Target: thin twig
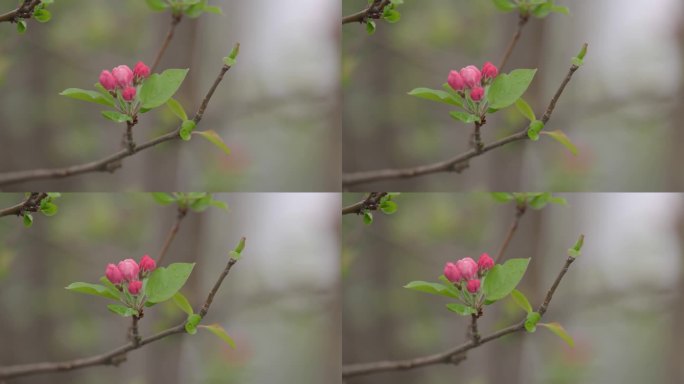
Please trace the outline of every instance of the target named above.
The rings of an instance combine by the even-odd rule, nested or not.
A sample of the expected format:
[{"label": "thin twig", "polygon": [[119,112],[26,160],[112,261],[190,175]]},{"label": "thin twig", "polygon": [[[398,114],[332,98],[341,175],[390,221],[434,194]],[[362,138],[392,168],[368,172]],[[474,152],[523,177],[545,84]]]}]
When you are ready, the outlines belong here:
[{"label": "thin twig", "polygon": [[[471,149],[461,154],[446,160],[430,164],[408,168],[396,169],[389,169],[343,174],[342,179],[343,187],[348,187],[360,184],[384,180],[395,179],[413,178],[430,174],[445,172],[459,172],[470,159],[477,157],[492,150],[513,142],[529,139],[527,132],[527,127],[523,130],[499,140],[483,146],[480,151]],[[546,112],[541,120],[544,124],[548,123],[555,108],[556,104],[572,77],[579,67],[573,64],[548,106]]]},{"label": "thin twig", "polygon": [[507,63],[519,40],[522,34],[523,29],[529,20],[529,15],[524,14],[520,13],[516,32],[511,40],[508,45],[504,55],[499,65],[499,71],[503,71],[503,69]]},{"label": "thin twig", "polygon": [[141,342],[141,338],[139,334],[138,326],[138,322],[140,318],[140,317],[134,315],[133,317],[132,315],[132,322],[131,326],[129,330],[129,340],[134,346],[138,346]]},{"label": "thin twig", "polygon": [[[112,172],[121,167],[121,160],[134,155],[142,151],[168,141],[174,141],[180,139],[179,133],[181,128],[180,126],[173,131],[136,146],[132,149],[126,148],[99,160],[87,163],[62,168],[30,170],[4,173],[0,174],[0,186],[5,186],[31,180],[50,179],[58,179],[87,173],[98,172]],[[204,98],[200,106],[193,119],[197,124],[200,121],[214,92],[226,73],[230,68],[230,66],[224,65],[209,91]]]},{"label": "thin twig", "polygon": [[8,216],[13,215],[18,216],[22,216],[26,212],[37,212],[40,207],[41,201],[47,197],[47,193],[42,193],[32,192],[23,202],[7,208],[0,210],[0,217]]},{"label": "thin twig", "polygon": [[178,13],[172,13],[172,17],[169,29],[161,47],[160,48],[155,58],[152,66],[150,72],[154,73],[158,66],[160,62],[174,35],[176,27],[182,20],[182,14]]},{"label": "thin twig", "polygon": [[9,22],[14,23],[22,19],[27,19],[33,17],[34,8],[41,3],[41,0],[24,0],[22,4],[17,8],[11,11],[4,14],[0,15],[0,22]]},{"label": "thin twig", "polygon": [[479,334],[477,321],[478,319],[478,315],[476,314],[471,314],[471,323],[469,329],[469,338],[472,342],[474,346],[479,344],[481,339],[481,335]]},{"label": "thin twig", "polygon": [[365,9],[356,13],[343,17],[342,21],[342,25],[356,22],[361,23],[365,22],[369,19],[378,19],[381,17],[385,7],[389,5],[392,2],[389,0],[374,0],[374,2]]},{"label": "thin twig", "polygon": [[525,213],[527,208],[527,204],[516,205],[516,212],[513,221],[510,226],[507,234],[499,250],[494,259],[494,262],[497,263],[501,260],[519,225],[520,220]]},{"label": "thin twig", "polygon": [[[116,366],[125,361],[127,353],[136,349],[174,334],[185,333],[185,322],[155,334],[146,338],[139,339],[139,343],[131,342],[105,353],[89,357],[60,362],[49,362],[18,365],[0,367],[0,379],[8,379],[17,377],[34,375],[43,373],[71,371],[92,366],[105,365],[112,365]],[[206,314],[212,301],[213,297],[227,275],[237,260],[231,258],[210,293],[208,298],[199,314],[201,318]]]},{"label": "thin twig", "polygon": [[171,243],[179,230],[182,221],[187,214],[187,208],[179,206],[177,212],[176,220],[174,224],[169,232],[160,252],[156,264],[161,266],[162,262],[166,255],[170,247]]},{"label": "thin twig", "polygon": [[386,192],[370,192],[365,199],[352,205],[342,208],[342,215],[355,214],[360,214],[367,210],[377,210],[381,199],[389,193]]},{"label": "thin twig", "polygon": [[[477,342],[472,339],[460,345],[440,353],[411,359],[394,361],[380,361],[378,362],[346,365],[342,367],[342,374],[343,378],[347,378],[389,371],[393,371],[408,370],[431,365],[440,364],[456,364],[464,359],[464,353],[486,343],[497,339],[509,334],[518,332],[524,330],[525,319],[518,323],[510,326],[483,337]],[[544,301],[537,311],[542,317],[545,313],[558,285],[572,263],[576,259],[568,257],[562,269],[556,278],[552,286],[547,293]]]}]

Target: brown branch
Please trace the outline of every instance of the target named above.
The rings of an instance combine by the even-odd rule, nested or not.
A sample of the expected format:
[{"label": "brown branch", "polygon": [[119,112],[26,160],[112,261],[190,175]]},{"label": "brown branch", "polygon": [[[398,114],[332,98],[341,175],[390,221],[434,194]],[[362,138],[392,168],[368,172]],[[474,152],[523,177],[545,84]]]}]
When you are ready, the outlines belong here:
[{"label": "brown branch", "polygon": [[[17,365],[0,367],[0,379],[8,379],[17,377],[34,375],[45,373],[70,371],[98,365],[118,365],[126,360],[126,354],[143,346],[162,339],[171,335],[181,333],[185,333],[185,321],[183,323],[155,334],[146,338],[141,338],[137,344],[133,341],[105,353],[89,357],[60,362],[49,362]],[[203,318],[206,314],[212,301],[213,297],[227,275],[237,260],[231,258],[210,293],[208,298],[199,314]]]},{"label": "brown branch", "polygon": [[172,17],[169,29],[165,38],[155,58],[151,68],[150,73],[154,73],[158,66],[160,62],[174,35],[176,27],[182,20],[182,13],[172,13]]},{"label": "brown branch", "polygon": [[[411,359],[392,361],[380,361],[378,362],[346,365],[342,367],[342,374],[343,378],[348,378],[382,372],[408,370],[431,365],[440,364],[457,364],[465,358],[465,352],[491,341],[495,340],[509,334],[515,333],[524,330],[525,319],[518,323],[510,326],[483,337],[478,341],[472,339],[460,345],[440,353]],[[552,286],[547,293],[544,301],[537,311],[542,317],[545,313],[558,285],[572,263],[575,259],[568,256],[564,266],[556,278]]]},{"label": "brown branch", "polygon": [[377,210],[381,199],[389,193],[385,192],[371,192],[364,200],[343,208],[342,211],[342,215],[355,214],[360,214],[367,210]]},{"label": "brown branch", "polygon": [[177,212],[176,220],[174,224],[169,232],[160,252],[156,263],[160,266],[162,265],[162,262],[166,255],[170,247],[171,243],[179,230],[182,221],[185,217],[187,213],[187,208],[179,206]]},{"label": "brown branch", "polygon": [[342,21],[342,25],[356,22],[360,23],[364,23],[369,19],[378,19],[381,17],[385,7],[390,5],[390,0],[375,0],[372,4],[365,9],[356,13],[343,17]]},{"label": "brown branch", "polygon": [[27,19],[33,17],[34,8],[41,3],[41,0],[24,0],[22,4],[17,8],[11,11],[4,14],[0,15],[0,22],[9,22],[14,23],[22,19]]},{"label": "brown branch", "polygon": [[503,71],[503,69],[507,63],[519,40],[522,34],[523,29],[529,20],[529,14],[519,14],[519,19],[516,32],[509,43],[500,63],[498,67],[499,71]]},{"label": "brown branch", "polygon": [[40,208],[41,201],[47,197],[47,193],[41,193],[33,192],[21,203],[15,205],[4,209],[0,209],[0,217],[8,216],[12,215],[19,216],[23,216],[27,212],[37,212]]},{"label": "brown branch", "polygon": [[499,250],[494,259],[494,262],[497,263],[501,260],[503,256],[519,225],[520,220],[525,213],[527,208],[526,202],[520,205],[516,205],[516,212],[513,221],[510,226],[507,234]]},{"label": "brown branch", "polygon": [[[483,146],[481,150],[471,149],[461,154],[446,160],[430,164],[408,168],[396,169],[389,169],[342,174],[342,181],[343,187],[348,187],[360,184],[384,180],[395,179],[413,178],[436,173],[447,172],[459,172],[467,166],[467,162],[471,159],[479,156],[492,150],[513,142],[529,139],[527,132],[527,127],[523,130],[499,140]],[[579,67],[573,64],[563,81],[550,102],[544,115],[541,120],[544,124],[548,123],[555,108],[556,104],[572,77]]]},{"label": "brown branch", "polygon": [[[87,163],[62,168],[44,169],[39,169],[4,173],[0,173],[0,186],[5,186],[27,181],[45,179],[55,179],[64,178],[87,173],[98,172],[112,172],[121,167],[121,160],[132,156],[142,151],[168,141],[174,141],[180,139],[179,134],[181,128],[180,126],[173,131],[136,146],[132,148],[128,147],[99,160]],[[201,120],[209,102],[219,84],[231,66],[223,65],[220,72],[211,88],[204,98],[200,106],[193,119],[197,124]]]}]

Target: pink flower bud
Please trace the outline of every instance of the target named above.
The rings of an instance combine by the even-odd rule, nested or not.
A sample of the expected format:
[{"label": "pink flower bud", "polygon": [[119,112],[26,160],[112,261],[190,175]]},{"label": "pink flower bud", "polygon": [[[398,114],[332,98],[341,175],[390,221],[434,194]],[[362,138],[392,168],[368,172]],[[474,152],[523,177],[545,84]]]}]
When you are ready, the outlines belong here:
[{"label": "pink flower bud", "polygon": [[117,84],[116,80],[112,73],[106,70],[103,70],[100,75],[99,80],[99,82],[106,90],[111,91],[115,89]]},{"label": "pink flower bud", "polygon": [[135,87],[129,86],[122,91],[122,98],[126,101],[130,102],[131,101],[135,98],[137,92]]},{"label": "pink flower bud", "polygon": [[476,85],[480,85],[482,76],[480,70],[476,67],[471,65],[461,69],[460,74],[468,88],[472,88],[476,86]]},{"label": "pink flower bud", "polygon": [[132,71],[128,66],[124,65],[116,66],[112,71],[112,73],[117,82],[118,86],[122,87],[122,88],[127,86],[131,84],[133,80],[134,75]]},{"label": "pink flower bud", "polygon": [[464,279],[469,280],[477,276],[477,268],[478,270],[477,264],[472,258],[466,257],[456,262],[456,266],[461,274],[461,278]]},{"label": "pink flower bud", "polygon": [[496,66],[490,62],[487,62],[483,65],[481,73],[482,75],[485,79],[491,79],[495,78],[498,74],[498,70]]},{"label": "pink flower bud", "polygon": [[470,96],[473,101],[477,102],[481,101],[484,96],[485,92],[483,88],[479,86],[475,86],[471,91]]},{"label": "pink flower bud", "polygon": [[130,282],[138,279],[139,267],[135,260],[131,259],[126,259],[118,263],[118,268],[122,274],[124,279]]},{"label": "pink flower bud", "polygon": [[457,283],[461,281],[461,273],[457,267],[454,263],[449,262],[445,264],[444,270],[444,274],[446,278],[450,281],[454,283]]},{"label": "pink flower bud", "polygon": [[136,78],[141,79],[147,78],[150,74],[150,68],[141,61],[138,61],[133,70],[133,72]]},{"label": "pink flower bud", "polygon": [[156,262],[148,255],[144,255],[141,260],[139,264],[140,269],[144,272],[151,272],[156,269]]},{"label": "pink flower bud", "polygon": [[110,263],[110,264],[107,265],[105,273],[106,278],[112,283],[116,285],[120,284],[122,282],[123,278],[122,272],[120,271],[116,265]]},{"label": "pink flower bud", "polygon": [[474,294],[475,293],[479,291],[481,283],[479,279],[471,279],[473,280],[469,280],[466,287],[468,291],[469,292]]},{"label": "pink flower bud", "polygon": [[491,269],[495,265],[494,261],[487,253],[483,253],[480,257],[478,261],[478,266],[481,271],[486,271]]},{"label": "pink flower bud", "polygon": [[142,287],[142,282],[138,280],[134,281],[131,281],[128,286],[128,290],[130,294],[135,295],[137,295],[140,291]]},{"label": "pink flower bud", "polygon": [[456,91],[462,91],[465,87],[465,82],[462,77],[459,73],[458,71],[450,71],[448,78],[448,83],[451,88]]}]

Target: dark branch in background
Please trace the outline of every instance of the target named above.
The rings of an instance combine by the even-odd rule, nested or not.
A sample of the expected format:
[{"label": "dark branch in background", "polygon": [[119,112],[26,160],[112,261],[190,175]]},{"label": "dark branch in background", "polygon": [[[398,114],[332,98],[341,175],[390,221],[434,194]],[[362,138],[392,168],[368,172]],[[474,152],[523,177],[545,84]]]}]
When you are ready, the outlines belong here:
[{"label": "dark branch in background", "polygon": [[154,60],[153,64],[151,68],[150,73],[154,73],[160,63],[161,59],[169,45],[174,35],[176,27],[182,20],[182,13],[173,13],[172,18],[169,29],[163,43],[158,52]]},{"label": "dark branch in background", "polygon": [[379,208],[380,200],[389,193],[386,192],[371,192],[364,200],[349,206],[342,209],[342,215],[355,214],[361,214],[367,210],[376,210]]},{"label": "dark branch in background", "polygon": [[370,19],[378,19],[381,17],[385,7],[390,5],[390,0],[374,0],[372,4],[365,9],[354,14],[343,17],[342,24],[355,23],[353,22],[363,23]]},{"label": "dark branch in background", "polygon": [[[431,164],[414,167],[399,169],[389,169],[343,174],[342,181],[344,187],[348,187],[360,184],[384,180],[393,179],[413,178],[434,173],[447,172],[459,172],[467,167],[467,162],[472,159],[492,150],[513,142],[529,139],[527,132],[527,127],[521,131],[499,140],[483,146],[481,150],[471,149],[453,158]],[[560,86],[551,100],[544,115],[541,120],[546,126],[555,108],[556,104],[572,77],[579,67],[573,64]]]},{"label": "dark branch in background", "polygon": [[22,19],[27,19],[32,17],[33,15],[34,8],[41,3],[41,0],[24,0],[20,6],[14,10],[4,14],[0,15],[0,22],[9,22],[14,23]]},{"label": "dark branch in background", "polygon": [[[342,374],[343,378],[348,378],[388,371],[395,371],[408,370],[431,365],[440,364],[457,364],[465,359],[465,353],[470,350],[489,342],[510,334],[525,330],[525,319],[516,324],[500,330],[489,335],[482,337],[477,342],[474,338],[458,346],[443,352],[435,354],[411,359],[394,361],[382,361],[370,363],[346,365],[342,367]],[[543,303],[537,311],[542,317],[545,313],[558,285],[575,259],[572,257],[568,257],[563,267],[557,276],[553,284],[547,293]],[[476,322],[473,323],[476,330]]]},{"label": "dark branch in background", "polygon": [[503,256],[519,225],[520,220],[525,213],[527,209],[527,203],[516,205],[516,212],[513,221],[510,226],[507,234],[499,250],[494,259],[495,264],[499,262]]},{"label": "dark branch in background", "polygon": [[[179,135],[181,127],[180,125],[176,130],[173,131],[136,146],[123,149],[102,159],[95,161],[63,168],[45,169],[40,169],[24,171],[12,172],[0,174],[0,186],[5,186],[27,181],[45,179],[56,179],[68,177],[86,173],[99,172],[112,172],[121,167],[121,160],[134,155],[142,151],[168,141],[173,141],[181,139]],[[227,65],[223,65],[220,72],[209,91],[204,98],[200,106],[193,119],[194,123],[199,123],[214,92],[226,73],[231,67]]]},{"label": "dark branch in background", "polygon": [[[185,333],[185,321],[183,323],[155,334],[146,338],[140,339],[138,343],[132,341],[106,353],[89,357],[60,362],[49,362],[19,365],[0,367],[0,379],[8,379],[17,377],[33,375],[45,373],[70,371],[98,365],[118,365],[126,360],[126,354],[143,346],[162,339],[168,336],[180,333]],[[203,318],[206,314],[216,293],[233,266],[238,260],[231,258],[227,264],[206,300],[199,314]]]},{"label": "dark branch in background", "polygon": [[503,71],[503,69],[507,63],[522,34],[523,29],[529,20],[529,15],[524,14],[520,14],[516,32],[511,40],[508,45],[505,53],[498,67],[499,71]]},{"label": "dark branch in background", "polygon": [[169,232],[160,252],[157,261],[156,260],[157,265],[161,266],[162,262],[166,255],[170,247],[171,243],[175,237],[180,227],[182,221],[185,217],[187,213],[187,208],[179,206],[177,212],[176,220],[174,224]]},{"label": "dark branch in background", "polygon": [[37,212],[40,208],[41,201],[47,197],[47,193],[42,193],[32,192],[23,202],[13,206],[0,210],[0,217],[8,216],[12,215],[19,216],[23,216],[27,212]]}]

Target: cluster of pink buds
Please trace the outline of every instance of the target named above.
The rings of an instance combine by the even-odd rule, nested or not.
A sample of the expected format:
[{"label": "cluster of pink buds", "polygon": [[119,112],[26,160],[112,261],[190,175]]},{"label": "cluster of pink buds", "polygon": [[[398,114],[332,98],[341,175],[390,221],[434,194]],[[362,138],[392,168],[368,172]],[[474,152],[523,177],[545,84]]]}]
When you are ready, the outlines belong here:
[{"label": "cluster of pink buds", "polygon": [[133,295],[137,295],[140,291],[142,287],[142,279],[148,276],[152,271],[156,269],[156,264],[154,259],[145,254],[141,259],[139,265],[134,259],[126,259],[119,262],[118,265],[112,264],[108,264],[106,268],[105,275],[107,279],[121,290],[127,285],[128,292]]},{"label": "cluster of pink buds", "polygon": [[102,71],[99,78],[99,83],[114,96],[116,96],[117,91],[121,91],[121,98],[127,102],[133,101],[137,93],[137,86],[146,78],[150,75],[150,68],[139,60],[132,71],[127,65],[121,65],[113,68],[111,72],[107,70]]},{"label": "cluster of pink buds", "polygon": [[451,88],[464,96],[468,89],[471,100],[475,102],[479,102],[483,99],[485,92],[484,87],[488,85],[498,74],[498,68],[490,62],[486,62],[480,71],[474,64],[463,68],[459,71],[453,70],[449,73],[448,79],[448,83]]},{"label": "cluster of pink buds", "polygon": [[480,289],[481,282],[480,278],[489,270],[494,267],[494,261],[487,253],[483,253],[476,263],[472,258],[468,257],[459,260],[455,263],[447,262],[444,269],[444,274],[447,279],[461,289],[463,284],[465,284],[465,289],[472,294],[477,293]]}]

